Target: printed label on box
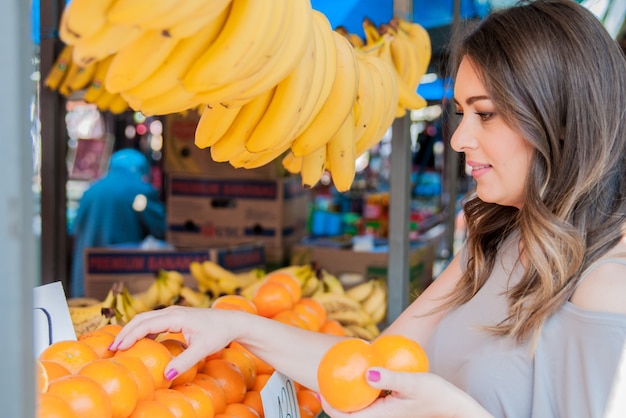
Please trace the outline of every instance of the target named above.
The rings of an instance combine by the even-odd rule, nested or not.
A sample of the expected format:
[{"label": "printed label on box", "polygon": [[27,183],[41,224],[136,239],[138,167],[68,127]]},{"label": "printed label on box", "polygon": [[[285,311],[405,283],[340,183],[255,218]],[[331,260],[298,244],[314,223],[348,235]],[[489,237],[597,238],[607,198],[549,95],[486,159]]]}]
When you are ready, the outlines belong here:
[{"label": "printed label on box", "polygon": [[299,408],[294,383],[290,378],[278,372],[274,372],[261,391],[262,403],[265,417],[286,418],[300,418]]}]

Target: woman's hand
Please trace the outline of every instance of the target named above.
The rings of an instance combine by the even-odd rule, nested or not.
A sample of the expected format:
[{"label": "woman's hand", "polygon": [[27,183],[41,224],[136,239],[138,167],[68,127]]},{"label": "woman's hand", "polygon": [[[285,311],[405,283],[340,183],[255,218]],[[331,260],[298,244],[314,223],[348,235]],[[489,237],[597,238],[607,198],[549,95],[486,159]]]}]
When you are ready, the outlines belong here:
[{"label": "woman's hand", "polygon": [[190,368],[204,357],[218,351],[229,344],[236,336],[237,324],[240,318],[248,314],[240,311],[216,309],[193,308],[178,306],[171,306],[163,309],[146,312],[135,316],[128,324],[124,326],[111,345],[110,350],[123,350],[129,348],[138,340],[146,336],[153,336],[163,332],[181,332],[188,343],[188,348],[173,359],[166,368],[166,376],[170,379]]},{"label": "woman's hand", "polygon": [[486,418],[492,416],[479,405],[475,400],[452,384],[440,377],[431,373],[421,373],[395,372],[380,368],[370,368],[366,375],[369,385],[391,393],[378,399],[369,406],[359,411],[349,413],[345,413],[335,410],[322,399],[324,411],[333,418],[378,418],[382,417],[407,418],[429,418],[440,417],[451,418],[455,417],[472,418]]}]

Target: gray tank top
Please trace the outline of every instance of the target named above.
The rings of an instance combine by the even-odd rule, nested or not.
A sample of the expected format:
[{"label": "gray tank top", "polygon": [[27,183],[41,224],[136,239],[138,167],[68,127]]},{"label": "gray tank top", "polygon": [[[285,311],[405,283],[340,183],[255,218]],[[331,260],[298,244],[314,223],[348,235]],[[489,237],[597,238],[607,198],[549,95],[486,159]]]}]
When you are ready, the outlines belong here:
[{"label": "gray tank top", "polygon": [[[518,262],[518,234],[513,234],[503,244],[501,254],[489,279],[471,301],[447,314],[435,330],[427,347],[432,372],[445,378],[468,393],[496,417],[517,418],[599,418],[603,416],[622,350],[626,341],[626,315],[583,310],[568,301],[545,323],[533,357],[527,345],[520,345],[510,338],[495,337],[483,330],[479,326],[496,324],[505,318],[507,310],[506,291],[521,278],[523,268]],[[606,259],[601,261],[626,264],[626,259]]]}]

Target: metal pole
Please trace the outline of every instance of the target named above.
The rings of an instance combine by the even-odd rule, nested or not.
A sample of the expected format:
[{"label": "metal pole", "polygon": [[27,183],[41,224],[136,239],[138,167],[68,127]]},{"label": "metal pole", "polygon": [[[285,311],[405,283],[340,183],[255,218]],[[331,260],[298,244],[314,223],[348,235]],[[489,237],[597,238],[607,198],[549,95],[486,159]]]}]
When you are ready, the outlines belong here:
[{"label": "metal pole", "polygon": [[33,219],[34,211],[32,187],[33,165],[33,152],[29,126],[29,102],[35,91],[34,83],[28,79],[33,72],[34,50],[29,30],[29,2],[13,0],[3,2],[3,12],[0,16],[0,53],[3,58],[3,64],[0,68],[0,90],[3,94],[3,99],[0,103],[0,125],[3,129],[2,151],[0,155],[0,176],[2,183],[0,205],[0,265],[2,269],[2,290],[0,294],[0,327],[4,334],[0,349],[0,363],[4,378],[0,380],[0,402],[3,417],[35,417],[35,395],[33,349],[33,311],[32,290],[37,280],[35,237],[33,231]]}]

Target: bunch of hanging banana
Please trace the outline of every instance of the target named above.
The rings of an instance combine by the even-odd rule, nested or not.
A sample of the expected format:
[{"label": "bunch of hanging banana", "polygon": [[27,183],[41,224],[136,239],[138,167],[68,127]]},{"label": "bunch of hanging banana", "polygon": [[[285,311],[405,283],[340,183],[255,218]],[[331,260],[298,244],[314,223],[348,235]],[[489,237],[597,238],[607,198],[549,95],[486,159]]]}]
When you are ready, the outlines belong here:
[{"label": "bunch of hanging banana", "polygon": [[198,292],[208,296],[209,303],[223,295],[241,294],[243,290],[261,281],[265,275],[265,271],[260,268],[254,268],[241,272],[233,272],[210,260],[203,261],[192,261],[189,267],[192,277],[196,280]]}]

